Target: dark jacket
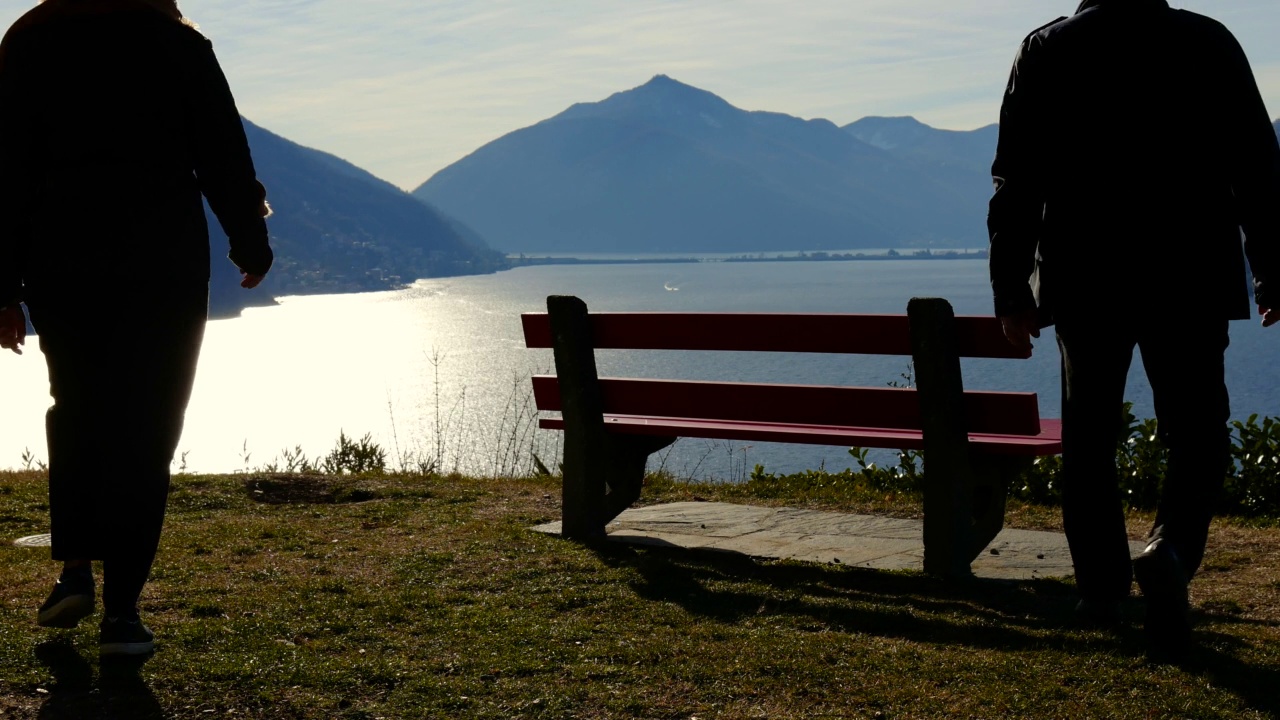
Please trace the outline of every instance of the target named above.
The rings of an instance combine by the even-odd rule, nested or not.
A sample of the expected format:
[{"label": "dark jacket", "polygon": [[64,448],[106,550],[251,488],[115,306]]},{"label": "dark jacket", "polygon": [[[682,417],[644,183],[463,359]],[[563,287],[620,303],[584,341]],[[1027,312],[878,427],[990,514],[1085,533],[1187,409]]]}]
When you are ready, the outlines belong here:
[{"label": "dark jacket", "polygon": [[209,41],[193,28],[140,0],[47,0],[13,25],[0,45],[0,307],[20,298],[43,300],[104,291],[141,282],[154,292],[209,281],[209,236],[200,198],[203,193],[230,239],[230,259],[245,272],[264,274],[273,260],[262,212],[263,190],[256,177],[240,116]]},{"label": "dark jacket", "polygon": [[992,170],[996,189],[989,208],[990,270],[997,315],[1013,315],[1039,305],[1043,325],[1063,310],[1102,310],[1134,314],[1181,312],[1236,319],[1250,316],[1245,254],[1252,270],[1258,304],[1278,303],[1280,269],[1280,148],[1246,58],[1235,38],[1218,22],[1190,12],[1170,9],[1164,0],[1086,0],[1075,14],[1033,32],[1020,46],[1003,100],[997,153]]}]

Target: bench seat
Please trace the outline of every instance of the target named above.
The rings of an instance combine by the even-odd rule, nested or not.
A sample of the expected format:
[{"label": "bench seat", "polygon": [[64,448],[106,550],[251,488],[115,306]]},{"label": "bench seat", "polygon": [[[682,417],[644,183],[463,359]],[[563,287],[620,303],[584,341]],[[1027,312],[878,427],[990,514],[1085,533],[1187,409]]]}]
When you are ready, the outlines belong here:
[{"label": "bench seat", "polygon": [[[604,429],[610,433],[667,437],[691,437],[745,441],[835,445],[924,450],[918,393],[913,389],[698,381],[601,377],[597,380],[603,406]],[[1019,392],[967,391],[963,393],[970,448],[981,454],[1032,457],[1061,453],[1060,421],[1040,419],[1036,394]],[[562,411],[560,384],[555,375],[532,376],[536,407],[541,411]],[[542,429],[564,430],[563,418],[545,417],[538,422]]]},{"label": "bench seat", "polygon": [[[922,450],[924,446],[922,431],[892,430],[874,427],[833,426],[742,421],[604,414],[605,432],[634,435],[668,436],[760,442],[768,442]],[[968,435],[970,446],[985,454],[1008,456],[1037,457],[1061,453],[1061,424],[1059,420],[1042,420],[1042,432],[1037,436],[972,433]],[[553,430],[564,430],[563,418],[541,418],[538,427]]]}]

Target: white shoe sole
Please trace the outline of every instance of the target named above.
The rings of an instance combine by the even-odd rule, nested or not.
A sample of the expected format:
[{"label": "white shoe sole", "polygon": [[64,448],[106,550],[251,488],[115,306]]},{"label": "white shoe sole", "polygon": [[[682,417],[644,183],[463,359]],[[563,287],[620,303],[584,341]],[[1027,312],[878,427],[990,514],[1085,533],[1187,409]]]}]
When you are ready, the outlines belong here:
[{"label": "white shoe sole", "polygon": [[38,613],[37,624],[42,627],[64,629],[74,628],[80,620],[93,613],[93,597],[89,595],[70,595],[52,607]]},{"label": "white shoe sole", "polygon": [[100,645],[99,656],[136,656],[148,654],[154,652],[154,641],[142,641],[144,642],[121,643],[108,643]]}]

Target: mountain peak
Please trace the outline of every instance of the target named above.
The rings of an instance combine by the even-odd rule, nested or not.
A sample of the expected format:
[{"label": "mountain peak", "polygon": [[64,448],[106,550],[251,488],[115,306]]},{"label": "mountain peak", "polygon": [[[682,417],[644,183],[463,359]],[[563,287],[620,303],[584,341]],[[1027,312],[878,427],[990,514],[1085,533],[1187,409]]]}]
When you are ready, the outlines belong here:
[{"label": "mountain peak", "polygon": [[689,87],[685,84],[678,81],[665,74],[660,73],[655,75],[642,87],[649,86],[659,87],[665,85],[671,85]]},{"label": "mountain peak", "polygon": [[918,120],[912,116],[867,116],[851,125],[872,124],[884,126],[923,128],[930,128],[932,127]]},{"label": "mountain peak", "polygon": [[644,84],[625,91],[618,92],[599,102],[575,104],[553,119],[570,119],[586,117],[634,117],[638,115],[653,117],[663,117],[693,115],[715,117],[737,109],[715,94],[681,82],[665,74],[657,74]]},{"label": "mountain peak", "polygon": [[892,150],[903,145],[911,144],[935,129],[910,116],[869,116],[845,126],[845,130],[864,142],[885,150]]}]

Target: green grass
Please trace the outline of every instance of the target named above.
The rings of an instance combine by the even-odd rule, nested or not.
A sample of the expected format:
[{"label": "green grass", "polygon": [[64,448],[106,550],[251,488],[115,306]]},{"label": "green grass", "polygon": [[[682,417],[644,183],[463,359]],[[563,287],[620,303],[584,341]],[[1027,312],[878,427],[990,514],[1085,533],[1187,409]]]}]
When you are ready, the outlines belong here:
[{"label": "green grass", "polygon": [[[1140,602],[1128,609],[1130,626],[1117,634],[1071,627],[1072,587],[1065,581],[945,583],[917,573],[891,573],[685,551],[579,544],[532,532],[529,526],[559,517],[556,481],[409,477],[339,478],[256,475],[176,478],[160,559],[143,600],[143,612],[158,638],[158,654],[136,672],[97,663],[95,622],[71,631],[42,631],[32,620],[56,570],[44,550],[0,547],[0,720],[15,718],[861,718],[1264,718],[1280,712],[1280,639],[1278,633],[1280,529],[1217,523],[1204,571],[1194,584],[1199,648],[1185,668],[1152,666],[1143,661]],[[644,502],[699,498],[913,515],[919,508],[910,498],[880,497],[845,487],[685,485],[661,479],[649,485]],[[0,473],[0,540],[46,531],[45,478],[36,473]],[[1014,506],[1009,523],[1025,527],[1055,527],[1056,510]],[[1151,518],[1134,514],[1131,529],[1140,536]]]}]

